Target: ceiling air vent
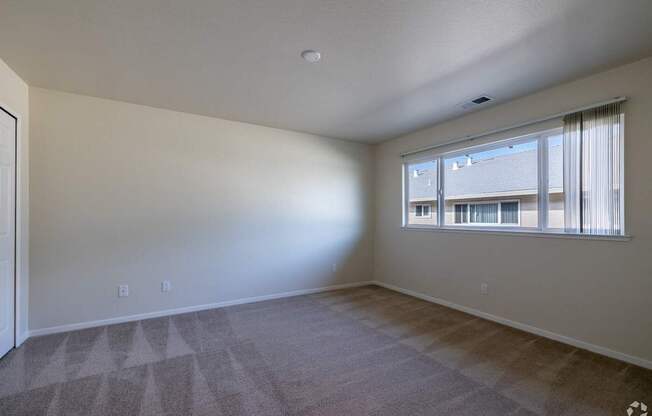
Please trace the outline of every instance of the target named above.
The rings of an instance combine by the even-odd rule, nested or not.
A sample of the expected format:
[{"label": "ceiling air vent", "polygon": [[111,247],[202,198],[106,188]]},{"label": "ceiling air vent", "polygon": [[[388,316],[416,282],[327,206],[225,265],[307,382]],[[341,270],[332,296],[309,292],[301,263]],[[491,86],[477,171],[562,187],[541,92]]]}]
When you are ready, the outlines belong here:
[{"label": "ceiling air vent", "polygon": [[493,100],[494,99],[490,97],[485,95],[483,95],[464,103],[463,103],[461,107],[466,110],[467,109],[471,109],[485,104]]}]

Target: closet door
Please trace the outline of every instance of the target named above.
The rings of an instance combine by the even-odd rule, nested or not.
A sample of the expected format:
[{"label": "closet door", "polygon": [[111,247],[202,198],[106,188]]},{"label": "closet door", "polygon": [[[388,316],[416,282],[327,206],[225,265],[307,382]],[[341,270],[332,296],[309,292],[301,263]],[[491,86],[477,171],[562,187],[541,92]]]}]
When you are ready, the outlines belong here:
[{"label": "closet door", "polygon": [[15,346],[15,205],[15,181],[16,141],[17,131],[15,118],[0,107],[0,357],[4,355]]}]

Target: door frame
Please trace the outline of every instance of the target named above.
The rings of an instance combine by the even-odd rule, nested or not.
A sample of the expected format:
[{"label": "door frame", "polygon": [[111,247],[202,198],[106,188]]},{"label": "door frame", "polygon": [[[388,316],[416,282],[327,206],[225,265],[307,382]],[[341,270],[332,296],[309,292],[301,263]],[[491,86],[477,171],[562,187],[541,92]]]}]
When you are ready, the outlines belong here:
[{"label": "door frame", "polygon": [[0,111],[3,111],[16,120],[16,125],[14,133],[15,147],[15,178],[14,182],[15,192],[15,209],[14,264],[14,347],[20,346],[28,337],[28,329],[21,333],[20,329],[27,321],[27,316],[23,316],[22,310],[24,306],[22,301],[23,295],[27,293],[27,283],[26,279],[27,275],[24,271],[23,264],[24,257],[23,248],[23,222],[29,215],[23,216],[24,205],[23,204],[23,192],[22,188],[25,180],[21,172],[22,164],[22,158],[26,149],[22,149],[26,144],[23,139],[23,119],[20,113],[14,110],[0,100]]}]

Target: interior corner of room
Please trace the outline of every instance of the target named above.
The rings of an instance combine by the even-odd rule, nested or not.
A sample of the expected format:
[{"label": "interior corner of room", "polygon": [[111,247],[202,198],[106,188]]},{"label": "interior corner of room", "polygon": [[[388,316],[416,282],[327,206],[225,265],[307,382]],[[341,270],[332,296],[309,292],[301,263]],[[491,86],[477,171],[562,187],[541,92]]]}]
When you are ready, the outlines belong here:
[{"label": "interior corner of room", "polygon": [[[652,237],[652,55],[650,4],[636,1],[617,12],[606,0],[598,3],[621,23],[633,25],[622,36],[591,21],[569,29],[562,16],[577,18],[575,6],[551,7],[549,20],[526,13],[493,17],[503,23],[529,18],[539,29],[492,35],[493,49],[480,47],[483,36],[473,30],[462,44],[474,60],[424,37],[438,32],[408,10],[433,12],[435,5],[383,5],[369,18],[371,4],[304,6],[322,18],[311,31],[269,6],[204,5],[211,13],[194,8],[147,11],[121,4],[116,12],[93,0],[87,23],[42,4],[8,4],[0,29],[0,358],[0,414],[105,414],[107,402],[125,414],[201,414],[319,414],[320,405],[329,414],[450,414],[486,404],[498,414],[575,415],[644,408],[652,399]],[[467,399],[436,396],[441,385],[461,387]],[[207,55],[206,32],[230,65]],[[340,22],[342,13],[351,13],[362,27],[356,31]],[[295,32],[324,45],[304,45],[292,37]],[[54,29],[74,47],[53,44]],[[92,390],[93,413],[79,399]],[[6,40],[10,30],[24,38],[24,45]],[[220,31],[206,21],[206,12],[218,20]],[[323,27],[325,21],[340,28],[341,36]],[[398,368],[410,360],[417,363],[402,373]],[[278,33],[262,37],[275,21]],[[376,15],[387,32],[368,21]],[[428,48],[440,53],[441,69]],[[227,41],[219,32],[242,37]]]}]

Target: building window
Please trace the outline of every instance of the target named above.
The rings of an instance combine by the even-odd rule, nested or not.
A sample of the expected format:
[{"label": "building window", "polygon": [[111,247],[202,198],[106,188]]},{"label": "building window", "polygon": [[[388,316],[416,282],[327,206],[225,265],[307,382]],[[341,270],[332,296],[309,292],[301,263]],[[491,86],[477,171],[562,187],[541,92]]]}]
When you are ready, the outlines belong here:
[{"label": "building window", "polygon": [[469,222],[476,224],[499,224],[498,215],[498,204],[494,203],[485,203],[483,204],[471,204],[469,208]]},{"label": "building window", "polygon": [[429,218],[431,217],[431,205],[430,205],[419,204],[415,206],[415,215],[416,217]]},{"label": "building window", "polygon": [[[561,127],[511,139],[506,139],[477,146],[438,154],[431,152],[409,156],[414,161],[404,164],[404,224],[442,228],[449,226],[522,230],[555,233],[606,235],[625,235],[623,182],[624,116],[619,102],[571,114],[558,121]],[[420,219],[431,215],[432,220],[426,222]]]},{"label": "building window", "polygon": [[519,224],[519,201],[512,201],[510,202],[500,202],[500,208],[501,224]]},{"label": "building window", "polygon": [[473,203],[455,204],[454,213],[454,223],[458,225],[462,224],[483,225],[518,225],[520,221],[519,201],[497,201],[499,202],[481,203]]},{"label": "building window", "polygon": [[464,224],[468,223],[468,204],[456,204],[455,207],[455,223],[458,224]]}]

